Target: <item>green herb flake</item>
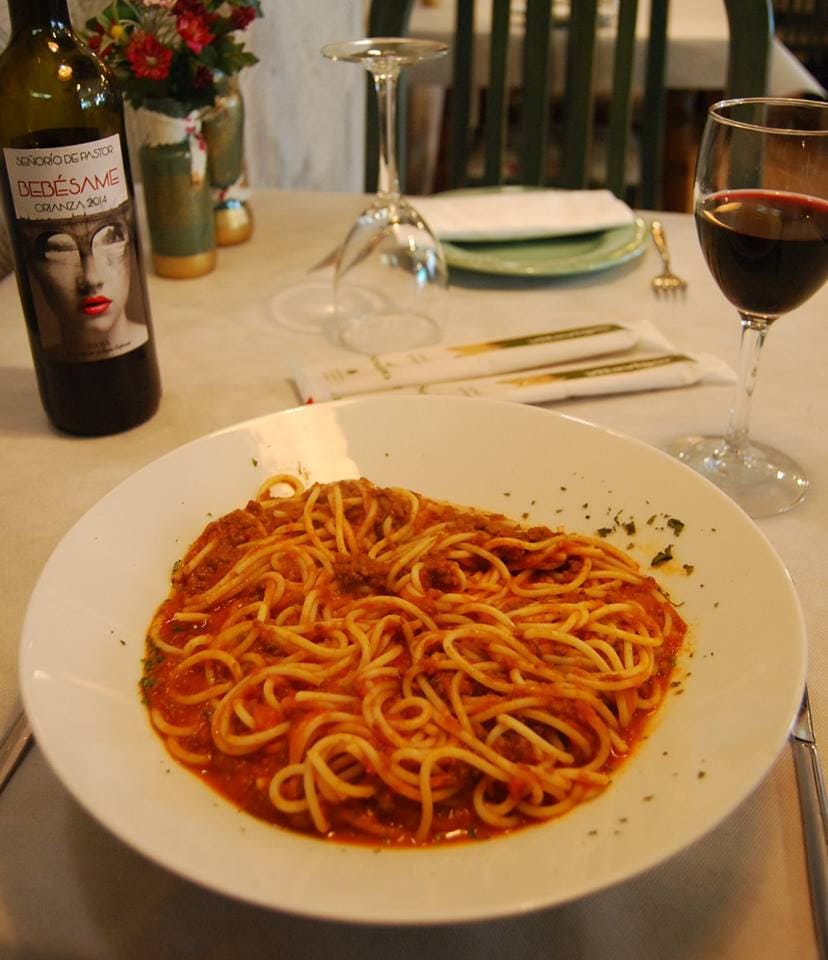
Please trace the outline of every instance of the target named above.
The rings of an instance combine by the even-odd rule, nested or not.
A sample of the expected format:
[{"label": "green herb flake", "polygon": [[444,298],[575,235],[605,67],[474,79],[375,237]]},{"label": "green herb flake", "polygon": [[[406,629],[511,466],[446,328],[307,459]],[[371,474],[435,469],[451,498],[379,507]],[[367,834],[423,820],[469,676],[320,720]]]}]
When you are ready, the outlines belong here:
[{"label": "green herb flake", "polygon": [[602,527],[597,530],[597,535],[603,538],[608,536],[613,533],[613,528],[609,527]]},{"label": "green herb flake", "polygon": [[252,456],[251,461],[251,462],[254,467],[257,467],[259,462],[257,458]]},{"label": "green herb flake", "polygon": [[694,571],[695,568],[694,565],[686,563],[682,565],[682,569],[684,570],[686,575],[691,575]]},{"label": "green herb flake", "polygon": [[636,525],[634,519],[622,525],[627,535],[631,536],[636,533]]},{"label": "green herb flake", "polygon": [[652,559],[650,563],[651,567],[656,567],[665,563],[673,559],[672,549],[672,545],[668,545],[665,549],[657,553]]},{"label": "green herb flake", "polygon": [[669,518],[667,521],[667,526],[673,530],[675,536],[678,537],[682,532],[686,525],[680,520],[675,518]]}]

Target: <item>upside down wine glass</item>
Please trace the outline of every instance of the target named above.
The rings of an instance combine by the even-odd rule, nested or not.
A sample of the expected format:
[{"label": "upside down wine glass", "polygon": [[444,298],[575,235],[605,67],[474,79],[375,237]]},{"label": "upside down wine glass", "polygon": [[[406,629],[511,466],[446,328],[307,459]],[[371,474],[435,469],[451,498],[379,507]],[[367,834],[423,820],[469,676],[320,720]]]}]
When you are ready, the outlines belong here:
[{"label": "upside down wine glass", "polygon": [[441,245],[413,206],[401,195],[396,156],[396,115],[398,76],[403,67],[446,54],[447,45],[413,38],[369,38],[328,44],[322,50],[323,55],[333,60],[359,63],[372,74],[378,102],[379,158],[378,187],[374,200],[352,226],[339,253],[334,274],[334,317],[329,332],[334,340],[358,352],[372,354],[418,348],[438,341],[445,321],[448,280],[447,268]]},{"label": "upside down wine glass", "polygon": [[718,286],[739,313],[742,329],[738,378],[727,431],[724,436],[690,436],[673,442],[668,451],[719,486],[754,518],[787,511],[803,498],[809,482],[804,470],[786,454],[749,438],[749,416],[761,350],[769,329],[781,315],[799,307],[822,286],[828,276],[828,104],[815,101],[753,98],[718,102],[709,111],[698,158],[695,188],[695,215],[701,249]]}]

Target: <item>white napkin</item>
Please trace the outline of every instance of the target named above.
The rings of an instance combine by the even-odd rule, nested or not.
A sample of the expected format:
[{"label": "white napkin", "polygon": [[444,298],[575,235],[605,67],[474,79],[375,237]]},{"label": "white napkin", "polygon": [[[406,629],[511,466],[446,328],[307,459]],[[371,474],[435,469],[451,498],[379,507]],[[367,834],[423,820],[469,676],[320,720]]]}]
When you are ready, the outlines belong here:
[{"label": "white napkin", "polygon": [[645,321],[618,323],[610,321],[572,326],[561,323],[551,329],[516,332],[506,338],[441,345],[333,363],[312,363],[294,368],[294,380],[302,402],[319,402],[347,396],[448,381],[460,381],[627,351],[633,347],[675,353],[670,343],[653,325]]},{"label": "white napkin", "polygon": [[706,383],[729,384],[736,380],[733,371],[715,355],[641,352],[635,350],[622,354],[616,354],[602,361],[571,363],[455,381],[426,384],[416,387],[398,387],[381,393],[408,393],[484,397],[534,404],[576,397],[610,395],[690,386],[702,382]]},{"label": "white napkin", "polygon": [[446,240],[510,240],[571,235],[602,230],[632,223],[635,219],[632,210],[608,190],[584,190],[508,189],[491,192],[484,190],[453,194],[439,194],[414,199],[414,205],[437,236]]}]

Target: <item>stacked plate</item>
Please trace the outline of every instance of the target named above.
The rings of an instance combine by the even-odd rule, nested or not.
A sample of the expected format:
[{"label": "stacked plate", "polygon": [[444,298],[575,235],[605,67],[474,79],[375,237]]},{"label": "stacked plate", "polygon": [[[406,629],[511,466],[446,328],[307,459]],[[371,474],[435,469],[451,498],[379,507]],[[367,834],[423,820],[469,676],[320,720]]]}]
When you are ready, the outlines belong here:
[{"label": "stacked plate", "polygon": [[646,224],[624,204],[607,191],[532,190],[524,187],[497,187],[452,191],[414,200],[416,207],[442,242],[450,268],[480,273],[518,277],[558,277],[596,272],[617,266],[639,256],[646,247]]}]

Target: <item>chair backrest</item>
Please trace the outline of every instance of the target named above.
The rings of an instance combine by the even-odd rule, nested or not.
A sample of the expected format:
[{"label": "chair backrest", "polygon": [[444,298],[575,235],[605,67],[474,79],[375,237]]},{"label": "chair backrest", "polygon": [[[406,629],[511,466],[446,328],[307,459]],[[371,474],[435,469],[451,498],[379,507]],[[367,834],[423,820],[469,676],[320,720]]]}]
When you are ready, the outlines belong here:
[{"label": "chair backrest", "polygon": [[777,35],[824,87],[828,88],[828,0],[773,0]]},{"label": "chair backrest", "polygon": [[[572,189],[588,185],[595,109],[594,62],[599,21],[598,0],[572,0],[567,23],[553,25],[551,0],[523,0],[524,34],[520,75],[517,174],[507,177],[504,172],[507,138],[507,120],[511,104],[507,67],[511,0],[491,0],[490,46],[488,53],[488,79],[483,117],[483,172],[474,182],[489,186],[507,181],[528,185],[552,184]],[[668,0],[651,0],[639,139],[640,186],[634,203],[643,208],[658,209],[662,176],[666,100],[665,77],[667,42]],[[611,87],[607,109],[606,185],[618,196],[627,196],[627,162],[632,129],[634,64],[638,0],[618,0]],[[726,96],[763,95],[766,89],[773,29],[772,0],[724,0],[730,29]],[[455,10],[450,107],[446,187],[459,187],[469,184],[470,119],[472,115],[475,0],[454,0]],[[565,69],[555,141],[560,158],[552,178],[547,174],[552,63],[555,47],[549,40],[552,29],[565,31]],[[372,0],[368,30],[374,35],[407,35],[413,0]],[[376,184],[376,114],[370,98],[367,115],[366,190]]]}]

